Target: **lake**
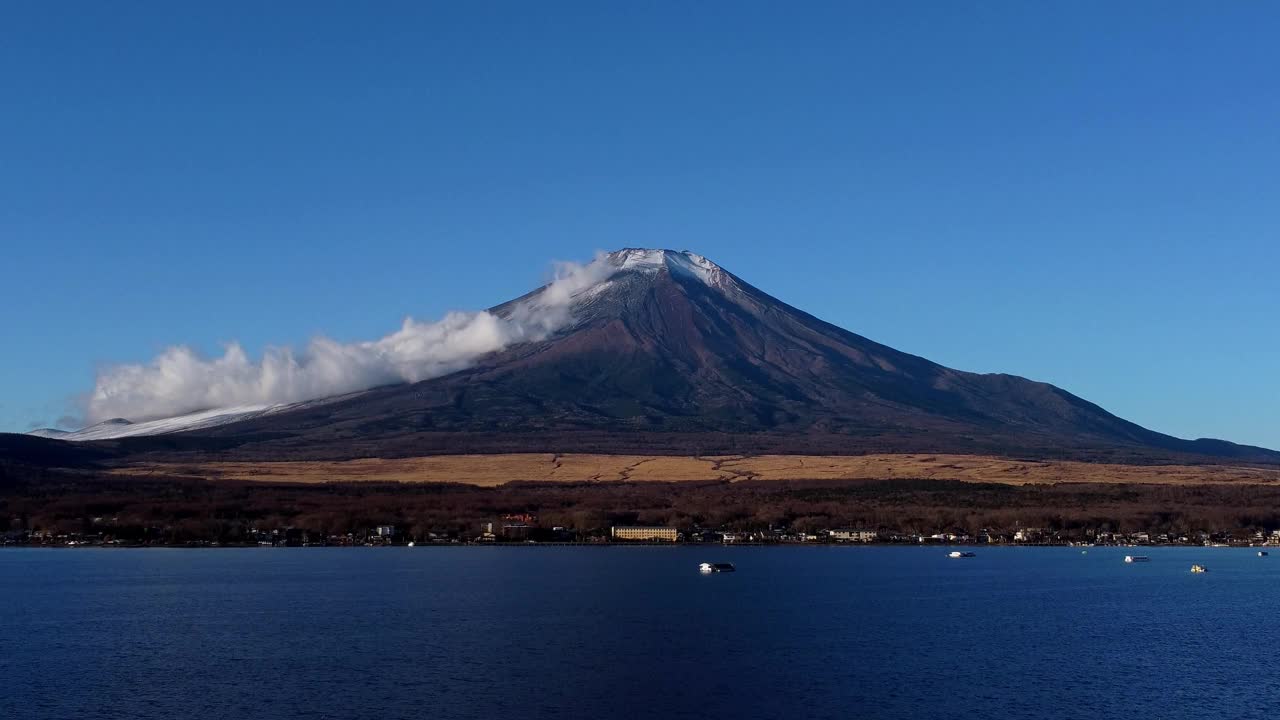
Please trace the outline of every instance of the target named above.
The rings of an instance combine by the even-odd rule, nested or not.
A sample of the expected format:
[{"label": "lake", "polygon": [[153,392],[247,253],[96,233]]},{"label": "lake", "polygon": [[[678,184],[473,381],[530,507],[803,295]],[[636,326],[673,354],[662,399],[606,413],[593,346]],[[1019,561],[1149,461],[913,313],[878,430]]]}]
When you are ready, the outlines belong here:
[{"label": "lake", "polygon": [[[939,547],[682,547],[488,547],[75,550],[8,549],[0,551],[0,718],[778,718],[1066,717],[1071,718],[1244,718],[1268,716],[1280,696],[1280,557],[1258,558],[1254,549],[1144,548],[1152,563],[1125,565],[1121,548],[979,548],[972,559],[953,560]],[[737,573],[699,575],[701,561],[733,561]],[[1191,563],[1208,565],[1209,574],[1190,574]]]}]

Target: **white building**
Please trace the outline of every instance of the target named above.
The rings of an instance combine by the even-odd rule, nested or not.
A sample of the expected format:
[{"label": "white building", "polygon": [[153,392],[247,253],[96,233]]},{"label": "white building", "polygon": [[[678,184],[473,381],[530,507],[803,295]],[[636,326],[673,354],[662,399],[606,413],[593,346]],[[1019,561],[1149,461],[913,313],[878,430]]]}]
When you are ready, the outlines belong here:
[{"label": "white building", "polygon": [[873,530],[851,529],[839,529],[830,531],[830,539],[840,542],[862,542],[866,543],[875,541],[878,537],[878,532]]},{"label": "white building", "polygon": [[1042,539],[1043,533],[1042,529],[1032,528],[1026,528],[1016,531],[1013,538],[1015,542],[1036,542]]}]

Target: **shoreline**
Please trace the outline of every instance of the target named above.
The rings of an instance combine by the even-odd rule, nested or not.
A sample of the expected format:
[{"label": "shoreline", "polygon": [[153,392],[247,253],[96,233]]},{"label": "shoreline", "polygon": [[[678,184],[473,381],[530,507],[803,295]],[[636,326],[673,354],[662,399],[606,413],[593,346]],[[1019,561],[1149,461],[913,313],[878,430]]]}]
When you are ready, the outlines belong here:
[{"label": "shoreline", "polygon": [[13,549],[32,549],[65,551],[88,550],[133,550],[166,549],[200,550],[259,549],[263,550],[286,549],[310,550],[315,549],[371,549],[473,548],[591,547],[596,548],[731,548],[735,547],[754,548],[784,547],[791,548],[833,548],[852,549],[887,548],[954,549],[959,548],[982,549],[1076,548],[1085,550],[1094,549],[1211,549],[1264,550],[1273,548],[1280,552],[1280,545],[1250,544],[1157,544],[1141,545],[1046,543],[993,544],[937,543],[922,544],[904,543],[765,543],[755,542],[709,543],[671,542],[658,543],[630,542],[527,542],[523,543],[463,542],[413,544],[294,545],[222,544],[86,544],[69,545],[49,544],[12,544],[0,545],[0,552]]}]

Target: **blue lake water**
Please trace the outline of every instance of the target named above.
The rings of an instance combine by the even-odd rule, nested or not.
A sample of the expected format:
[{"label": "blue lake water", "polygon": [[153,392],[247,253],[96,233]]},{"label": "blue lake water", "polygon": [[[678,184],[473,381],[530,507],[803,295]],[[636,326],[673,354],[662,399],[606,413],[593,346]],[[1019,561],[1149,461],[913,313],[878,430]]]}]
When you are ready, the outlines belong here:
[{"label": "blue lake water", "polygon": [[[951,560],[943,548],[657,547],[614,548],[423,548],[186,550],[0,550],[0,718],[748,718],[1044,718],[1245,718],[1271,716],[1280,703],[1280,555],[1260,559],[1252,549],[1145,549],[1152,563],[1125,565],[1123,548],[978,548],[975,559]],[[703,576],[696,571],[699,561],[733,561],[738,573]],[[1192,562],[1209,566],[1207,575],[1189,574]]]}]

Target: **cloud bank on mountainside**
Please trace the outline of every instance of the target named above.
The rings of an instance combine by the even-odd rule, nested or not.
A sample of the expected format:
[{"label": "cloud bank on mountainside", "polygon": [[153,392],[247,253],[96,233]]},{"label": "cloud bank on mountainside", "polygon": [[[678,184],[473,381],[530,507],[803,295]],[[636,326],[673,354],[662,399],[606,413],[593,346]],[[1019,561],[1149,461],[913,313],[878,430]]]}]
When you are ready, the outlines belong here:
[{"label": "cloud bank on mountainside", "polygon": [[239,406],[266,406],[317,399],[399,382],[417,382],[464,369],[483,356],[515,343],[542,339],[569,323],[572,297],[609,277],[617,268],[601,253],[590,264],[557,263],[553,281],[534,297],[516,305],[504,318],[489,312],[452,312],[436,322],[422,322],[406,317],[400,329],[378,340],[345,344],[325,337],[314,338],[300,354],[287,347],[267,349],[259,360],[252,359],[237,342],[229,343],[221,357],[205,358],[186,346],[168,347],[149,363],[111,366],[101,371],[86,402],[85,415],[90,424],[117,417],[138,421],[169,417],[206,409]]}]

